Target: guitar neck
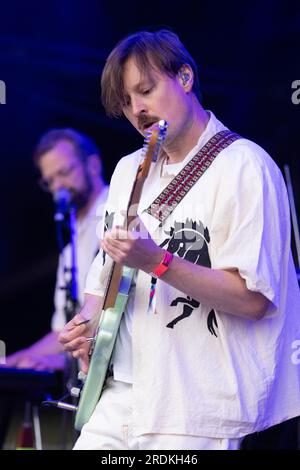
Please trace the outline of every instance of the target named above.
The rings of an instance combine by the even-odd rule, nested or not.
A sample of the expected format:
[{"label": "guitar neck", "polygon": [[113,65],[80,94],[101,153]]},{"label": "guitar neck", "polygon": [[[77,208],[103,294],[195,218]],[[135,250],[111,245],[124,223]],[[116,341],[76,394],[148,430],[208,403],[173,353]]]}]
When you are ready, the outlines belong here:
[{"label": "guitar neck", "polygon": [[[127,215],[123,224],[123,228],[125,228],[128,230],[135,228],[134,222],[137,216],[137,209],[140,199],[144,183],[146,178],[141,175],[141,167],[139,167],[132,190],[126,213]],[[119,291],[119,288],[122,275],[123,266],[115,262],[113,262],[110,272],[109,279],[104,299],[103,309],[106,310],[106,308],[113,308]]]},{"label": "guitar neck", "polygon": [[120,283],[122,275],[122,271],[123,267],[120,264],[113,262],[110,273],[109,282],[106,290],[104,303],[103,306],[103,310],[106,310],[108,308],[113,308],[117,297]]}]

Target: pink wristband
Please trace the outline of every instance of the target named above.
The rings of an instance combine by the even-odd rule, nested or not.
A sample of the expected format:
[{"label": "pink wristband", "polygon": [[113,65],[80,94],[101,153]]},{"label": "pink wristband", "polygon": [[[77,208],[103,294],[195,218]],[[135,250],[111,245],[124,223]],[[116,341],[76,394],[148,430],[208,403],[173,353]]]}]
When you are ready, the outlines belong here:
[{"label": "pink wristband", "polygon": [[173,258],[173,254],[167,251],[165,251],[164,256],[160,264],[149,274],[153,277],[159,278],[160,277],[168,270],[171,262]]}]

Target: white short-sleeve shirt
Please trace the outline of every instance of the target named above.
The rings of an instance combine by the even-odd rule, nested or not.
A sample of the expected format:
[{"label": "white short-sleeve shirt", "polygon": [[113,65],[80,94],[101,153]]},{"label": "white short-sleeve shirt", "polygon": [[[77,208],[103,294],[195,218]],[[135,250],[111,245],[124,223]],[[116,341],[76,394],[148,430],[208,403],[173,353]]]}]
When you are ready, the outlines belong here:
[{"label": "white short-sleeve shirt", "polygon": [[[155,313],[148,311],[151,277],[142,271],[138,272],[130,309],[126,311],[123,322],[132,348],[132,378],[135,407],[133,411],[136,434],[150,433],[185,434],[223,438],[235,438],[263,429],[300,414],[299,366],[293,360],[294,348],[300,338],[300,300],[298,284],[290,250],[290,225],[287,193],[281,173],[273,160],[261,147],[246,139],[237,140],[222,152],[161,227],[145,210],[176,174],[215,133],[225,128],[210,111],[210,120],[196,147],[188,154],[181,165],[165,166],[160,159],[152,166],[144,187],[139,207],[139,215],[156,243],[191,262],[217,269],[236,269],[245,280],[248,289],[260,292],[270,300],[270,307],[265,317],[258,321],[248,320],[207,307],[167,284],[162,279],[157,281]],[[142,154],[138,151],[120,160],[112,177],[108,202],[108,212],[114,215],[114,224],[120,223],[122,211],[126,209],[129,195]],[[103,296],[106,265],[102,266],[101,252],[92,264],[88,277],[85,292]],[[115,358],[116,367],[122,364],[122,346]],[[129,346],[126,340],[123,345],[127,352]]]}]

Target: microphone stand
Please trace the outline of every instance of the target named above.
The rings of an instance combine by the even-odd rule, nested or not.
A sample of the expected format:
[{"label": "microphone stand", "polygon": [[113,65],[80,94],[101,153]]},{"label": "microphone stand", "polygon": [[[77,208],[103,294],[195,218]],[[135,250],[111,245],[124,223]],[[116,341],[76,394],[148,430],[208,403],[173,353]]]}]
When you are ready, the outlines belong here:
[{"label": "microphone stand", "polygon": [[[298,282],[300,287],[300,242],[299,227],[298,222],[295,202],[293,189],[289,166],[288,164],[284,164],[284,170],[287,189],[288,195],[291,214],[292,226],[293,231],[296,250],[297,259],[298,263],[298,269],[296,269]],[[300,450],[300,416],[297,419],[297,446]]]},{"label": "microphone stand", "polygon": [[77,269],[77,252],[76,248],[77,244],[76,214],[75,206],[71,206],[69,210],[69,229],[70,235],[71,257],[71,267],[64,267],[65,273],[69,272],[71,275],[65,287],[66,293],[65,313],[66,317],[66,321],[69,322],[75,315],[79,304],[78,297]]},{"label": "microphone stand", "polygon": [[[64,221],[66,227],[68,230],[71,252],[71,266],[66,266],[66,260],[64,260],[64,264],[65,285],[59,288],[65,290],[65,303],[64,310],[67,323],[76,315],[79,304],[77,274],[78,270],[77,265],[77,238],[76,215],[76,210],[74,205],[70,205],[67,210],[68,214],[67,221],[65,213],[62,218],[55,218],[56,222],[57,238],[59,247],[62,252],[64,247],[63,238]],[[78,370],[78,363],[76,359],[73,359],[71,355],[66,355],[66,368],[64,374],[64,383],[67,390],[70,395],[72,389],[77,382]],[[65,410],[63,415],[64,421],[63,429],[66,427],[66,412]],[[63,448],[65,448],[66,433],[63,433]],[[77,431],[74,430],[73,438],[74,442],[78,436]],[[72,395],[72,403],[75,407],[77,400]]]},{"label": "microphone stand", "polygon": [[[288,195],[290,206],[291,213],[292,225],[294,236],[296,251],[298,264],[298,268],[300,268],[300,241],[299,228],[297,216],[296,208],[292,183],[290,172],[289,165],[285,164],[284,167],[285,176]],[[299,278],[298,276],[298,280],[300,280]]]}]

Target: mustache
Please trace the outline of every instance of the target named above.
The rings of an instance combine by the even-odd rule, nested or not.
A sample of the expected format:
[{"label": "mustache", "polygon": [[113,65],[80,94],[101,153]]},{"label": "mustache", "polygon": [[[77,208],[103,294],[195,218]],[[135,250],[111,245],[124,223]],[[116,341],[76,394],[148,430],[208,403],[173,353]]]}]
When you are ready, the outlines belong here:
[{"label": "mustache", "polygon": [[144,130],[144,129],[149,127],[156,122],[157,122],[161,119],[159,117],[155,116],[150,116],[140,115],[138,118],[138,125],[139,129]]}]

